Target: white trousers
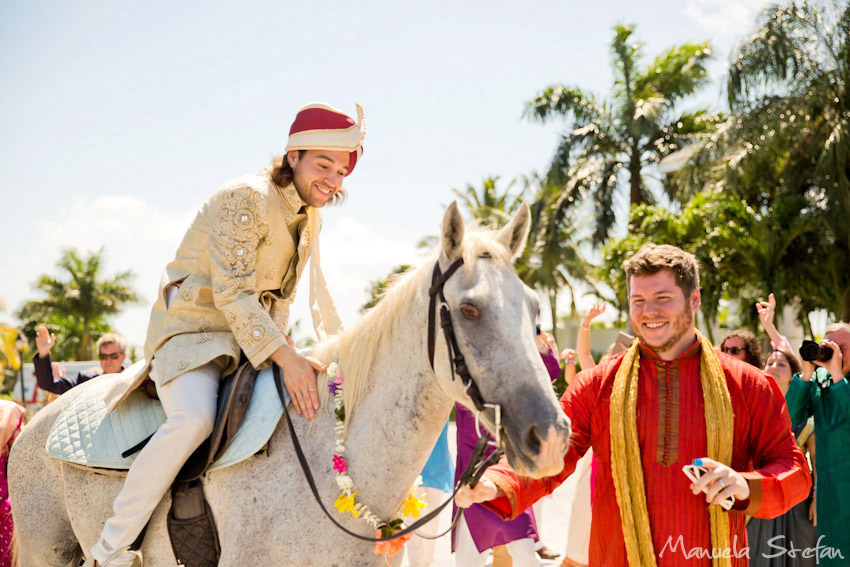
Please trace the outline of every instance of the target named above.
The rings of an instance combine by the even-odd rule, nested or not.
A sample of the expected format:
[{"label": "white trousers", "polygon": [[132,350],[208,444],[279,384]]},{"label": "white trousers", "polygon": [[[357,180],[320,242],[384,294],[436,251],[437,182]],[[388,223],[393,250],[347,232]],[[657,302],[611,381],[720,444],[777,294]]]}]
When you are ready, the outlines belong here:
[{"label": "white trousers", "polygon": [[[466,518],[462,516],[457,529],[455,552],[455,566],[460,567],[486,567],[488,552],[479,553],[466,523]],[[536,544],[532,538],[525,538],[506,543],[506,549],[511,556],[513,567],[540,567],[534,548]]]},{"label": "white trousers", "polygon": [[[123,488],[116,498],[113,508],[114,514],[105,524],[100,538],[90,552],[100,565],[119,550],[132,544],[138,536],[185,462],[195,449],[211,434],[216,413],[219,382],[222,369],[217,365],[210,363],[175,378],[157,389],[167,420],[138,454],[127,475]],[[109,563],[108,567],[130,567],[134,558],[128,554],[122,554]]]},{"label": "white trousers", "polygon": [[[405,546],[408,559],[407,567],[430,567],[434,560],[436,540],[422,538],[414,534]],[[424,497],[426,505],[423,511],[428,513],[440,505],[445,497],[446,493],[438,488],[430,487],[421,487],[417,493],[420,498]],[[439,515],[415,531],[428,536],[436,536],[439,532]]]},{"label": "white trousers", "polygon": [[544,500],[549,496],[542,498],[533,504],[533,511],[539,536],[539,540],[535,544],[535,552],[541,550],[545,545],[542,539],[543,508]]}]

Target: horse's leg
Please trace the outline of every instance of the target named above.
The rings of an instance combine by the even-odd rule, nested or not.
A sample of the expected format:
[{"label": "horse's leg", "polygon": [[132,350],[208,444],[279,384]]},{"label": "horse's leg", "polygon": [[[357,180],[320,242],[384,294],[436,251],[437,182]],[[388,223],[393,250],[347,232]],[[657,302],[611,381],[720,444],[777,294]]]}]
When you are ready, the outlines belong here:
[{"label": "horse's leg", "polygon": [[80,557],[80,547],[73,531],[64,498],[60,463],[46,455],[44,447],[48,432],[58,411],[50,411],[49,407],[44,410],[45,415],[34,418],[24,429],[13,446],[9,460],[8,473],[12,510],[16,535],[23,567],[64,567]]}]

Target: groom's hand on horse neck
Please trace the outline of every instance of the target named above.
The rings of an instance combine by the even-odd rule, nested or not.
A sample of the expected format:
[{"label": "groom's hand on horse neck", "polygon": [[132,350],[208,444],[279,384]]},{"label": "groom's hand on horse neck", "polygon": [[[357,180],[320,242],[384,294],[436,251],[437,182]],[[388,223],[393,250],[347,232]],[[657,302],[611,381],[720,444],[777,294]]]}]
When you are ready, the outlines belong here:
[{"label": "groom's hand on horse neck", "polygon": [[287,345],[281,347],[273,353],[271,359],[283,370],[283,381],[297,413],[309,419],[313,418],[319,407],[316,372],[323,372],[327,370],[327,365],[312,357],[299,354],[291,347]]},{"label": "groom's hand on horse neck", "polygon": [[466,508],[474,504],[489,501],[497,498],[502,495],[502,490],[484,475],[480,480],[474,489],[469,487],[469,485],[464,485],[455,496],[455,502],[459,508]]}]

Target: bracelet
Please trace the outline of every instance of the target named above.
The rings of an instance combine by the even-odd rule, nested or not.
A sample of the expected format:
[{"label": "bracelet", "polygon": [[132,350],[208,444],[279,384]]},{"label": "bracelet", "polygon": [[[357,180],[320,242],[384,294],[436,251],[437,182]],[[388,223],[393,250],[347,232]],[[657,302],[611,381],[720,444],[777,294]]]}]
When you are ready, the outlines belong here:
[{"label": "bracelet", "polygon": [[580,330],[590,330],[590,326],[580,325]]}]

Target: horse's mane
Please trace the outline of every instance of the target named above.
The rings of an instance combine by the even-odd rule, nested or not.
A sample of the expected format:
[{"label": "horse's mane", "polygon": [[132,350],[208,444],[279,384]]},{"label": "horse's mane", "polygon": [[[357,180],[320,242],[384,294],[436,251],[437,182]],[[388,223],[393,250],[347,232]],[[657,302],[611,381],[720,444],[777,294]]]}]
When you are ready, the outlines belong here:
[{"label": "horse's mane", "polygon": [[[417,293],[429,289],[433,267],[441,251],[437,248],[422,265],[404,275],[399,281],[387,288],[378,303],[353,325],[338,336],[322,341],[313,350],[312,355],[326,363],[338,360],[344,379],[344,396],[346,428],[365,391],[367,377],[376,355],[380,342],[390,340],[396,328],[407,315]],[[508,248],[495,238],[496,231],[476,227],[473,225],[472,229],[468,226],[463,239],[461,255],[464,259],[464,270],[471,275],[478,257],[486,256],[509,266],[512,259]],[[322,381],[319,386],[320,400],[323,407],[328,401],[326,382]]]}]

